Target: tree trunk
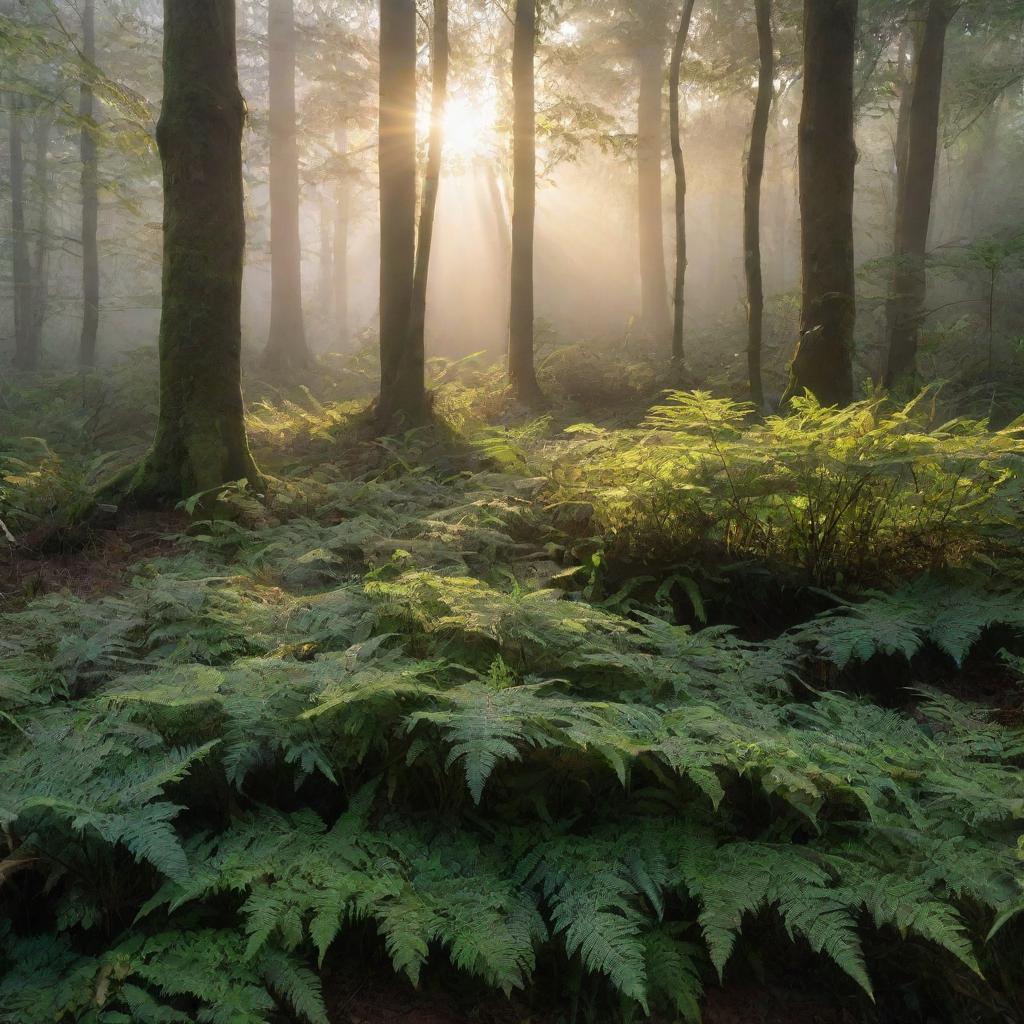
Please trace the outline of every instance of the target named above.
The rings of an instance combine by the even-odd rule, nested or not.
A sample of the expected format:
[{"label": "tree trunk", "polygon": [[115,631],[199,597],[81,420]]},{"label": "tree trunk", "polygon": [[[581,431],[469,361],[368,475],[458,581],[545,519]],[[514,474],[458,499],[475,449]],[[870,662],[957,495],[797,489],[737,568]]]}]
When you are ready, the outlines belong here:
[{"label": "tree trunk", "polygon": [[535,296],[534,289],[534,258],[536,203],[536,125],[535,92],[536,0],[517,0],[513,52],[513,191],[509,365],[509,376],[516,398],[529,404],[538,404],[541,395],[535,372],[534,347]]},{"label": "tree trunk", "polygon": [[803,304],[800,339],[791,366],[791,376],[784,402],[807,390],[826,406],[849,404],[853,397],[853,347],[856,316],[853,217],[854,184],[857,155],[854,134],[854,73],[857,31],[858,0],[804,0],[804,68],[803,101],[799,132],[800,200],[802,248]]},{"label": "tree trunk", "polygon": [[344,351],[348,348],[350,340],[348,297],[348,239],[350,210],[347,153],[348,147],[346,126],[342,125],[335,133],[335,147],[339,156],[346,159],[345,165],[340,167],[336,185],[333,242],[333,285],[335,336],[339,351]]},{"label": "tree trunk", "polygon": [[319,233],[319,275],[317,299],[317,307],[322,314],[329,316],[333,309],[333,241],[332,237],[333,219],[333,205],[325,188],[318,191]]},{"label": "tree trunk", "polygon": [[79,115],[82,124],[80,142],[81,182],[81,214],[83,318],[79,351],[79,362],[84,369],[95,366],[99,321],[99,296],[100,290],[98,244],[98,155],[93,129],[95,106],[91,77],[96,58],[95,27],[95,0],[83,0],[82,13],[83,48],[82,55],[87,64],[80,90]]},{"label": "tree trunk", "polygon": [[38,206],[37,223],[35,231],[35,246],[32,258],[31,277],[32,281],[31,296],[30,347],[40,358],[43,348],[43,335],[49,296],[49,264],[50,182],[49,147],[52,125],[52,114],[47,109],[36,114],[33,127],[35,192]]},{"label": "tree trunk", "polygon": [[912,92],[912,76],[907,67],[907,52],[910,51],[910,61],[912,66],[915,43],[914,34],[905,27],[899,41],[900,50],[896,73],[896,91],[898,100],[894,149],[894,160],[892,218],[894,234],[898,202],[904,186],[906,171],[910,103]]},{"label": "tree trunk", "polygon": [[266,364],[275,368],[303,367],[312,362],[305,335],[302,305],[299,180],[295,80],[296,45],[295,41],[294,0],[269,0],[269,62],[270,182],[271,230],[271,307],[269,339],[265,357]]},{"label": "tree trunk", "polygon": [[14,365],[19,370],[35,370],[38,366],[40,353],[32,346],[32,298],[33,286],[31,262],[25,212],[25,164],[23,142],[21,104],[16,96],[11,96],[8,108],[9,128],[11,216],[12,230],[12,266],[15,340]]},{"label": "tree trunk", "polygon": [[246,440],[240,378],[241,333],[240,314],[245,235],[241,147],[245,107],[238,87],[234,0],[164,0],[164,99],[157,132],[164,181],[164,253],[160,339],[160,410],[154,450],[127,482],[128,497],[141,505],[169,503],[243,479],[258,487],[261,481]]},{"label": "tree trunk", "polygon": [[751,399],[759,411],[764,405],[764,397],[761,365],[764,311],[764,289],[761,250],[761,198],[767,134],[774,91],[774,48],[771,19],[771,0],[754,0],[759,48],[759,80],[746,167],[744,198],[744,251],[748,314],[748,368]]},{"label": "tree trunk", "polygon": [[432,62],[432,89],[431,122],[428,159],[423,186],[414,272],[413,291],[411,306],[409,348],[411,358],[417,359],[421,367],[425,364],[425,331],[427,292],[435,215],[439,192],[443,157],[444,139],[443,121],[447,97],[449,58],[448,0],[434,0],[434,21],[431,46]]},{"label": "tree trunk", "polygon": [[639,57],[638,148],[639,234],[639,252],[641,283],[641,317],[643,329],[657,348],[668,348],[672,331],[668,309],[668,294],[664,242],[662,195],[662,117],[663,49],[660,40],[643,48]]},{"label": "tree trunk", "polygon": [[926,255],[936,171],[941,96],[946,35],[953,11],[947,0],[927,0],[917,11],[924,19],[910,91],[909,110],[907,115],[905,172],[897,198],[893,274],[887,309],[887,333],[888,359],[885,385],[892,387],[901,380],[915,376],[919,332],[926,296]]},{"label": "tree trunk", "polygon": [[379,419],[386,428],[399,420],[412,424],[426,417],[427,406],[422,353],[411,351],[410,331],[415,259],[416,186],[416,0],[380,0],[380,73],[379,152],[381,259],[380,270],[380,318],[381,390],[378,408]]},{"label": "tree trunk", "polygon": [[675,206],[676,258],[674,292],[674,320],[672,342],[672,357],[675,364],[682,366],[685,354],[684,341],[685,313],[685,283],[687,264],[686,205],[687,185],[680,124],[680,85],[682,60],[688,40],[695,0],[686,0],[675,40],[670,63],[670,135],[675,177]]}]

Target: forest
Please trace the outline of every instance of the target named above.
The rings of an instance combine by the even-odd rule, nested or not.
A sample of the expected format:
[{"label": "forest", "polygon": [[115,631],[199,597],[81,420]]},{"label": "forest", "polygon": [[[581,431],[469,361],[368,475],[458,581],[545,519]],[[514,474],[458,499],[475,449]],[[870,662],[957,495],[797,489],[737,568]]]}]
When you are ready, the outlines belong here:
[{"label": "forest", "polygon": [[0,0],[0,1024],[1024,1024],[1024,0]]}]

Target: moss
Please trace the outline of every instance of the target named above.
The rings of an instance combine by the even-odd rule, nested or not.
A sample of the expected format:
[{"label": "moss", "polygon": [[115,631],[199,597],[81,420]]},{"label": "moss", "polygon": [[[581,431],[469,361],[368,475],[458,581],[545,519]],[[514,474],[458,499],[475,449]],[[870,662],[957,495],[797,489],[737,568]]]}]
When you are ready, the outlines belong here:
[{"label": "moss", "polygon": [[165,6],[165,97],[157,132],[164,177],[164,255],[160,341],[160,415],[152,452],[137,466],[110,483],[104,491],[138,505],[160,505],[178,501],[243,478],[259,488],[261,480],[247,443],[241,387],[241,290],[245,238],[241,152],[244,105],[238,89],[233,4],[225,0],[178,0]]}]

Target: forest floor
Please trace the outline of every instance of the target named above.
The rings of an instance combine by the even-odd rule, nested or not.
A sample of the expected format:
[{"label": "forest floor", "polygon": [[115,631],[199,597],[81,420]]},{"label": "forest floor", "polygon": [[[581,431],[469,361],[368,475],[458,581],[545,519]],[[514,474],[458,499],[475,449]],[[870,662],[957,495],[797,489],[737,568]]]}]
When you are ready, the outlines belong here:
[{"label": "forest floor", "polygon": [[8,400],[13,423],[38,403],[36,436],[1,453],[0,516],[17,539],[0,566],[0,852],[0,911],[0,1021],[110,1023],[131,1019],[360,1024],[585,1024],[653,1018],[723,1024],[999,1024],[1021,1019],[1024,881],[1017,841],[1022,832],[1024,563],[1019,554],[1021,433],[866,403],[842,415],[806,409],[797,420],[756,424],[742,407],[706,396],[680,396],[648,413],[657,391],[611,401],[607,384],[561,382],[556,414],[538,419],[511,408],[491,377],[441,389],[437,425],[399,438],[374,438],[352,382],[335,379],[251,402],[253,449],[273,483],[266,497],[226,487],[219,517],[129,512],[79,530],[60,518],[97,479],[143,450],[150,427],[133,377],[98,398],[74,380]]},{"label": "forest floor", "polygon": [[[376,983],[334,987],[329,981],[325,987],[332,1024],[553,1024],[564,1019],[562,1011],[554,1009],[545,1015],[498,997],[487,1002],[468,1005],[450,992],[426,993],[414,991],[381,977]],[[855,1006],[843,1005],[834,992],[802,990],[799,980],[794,978],[790,987],[764,984],[733,985],[728,989],[712,989],[707,992],[703,1008],[703,1024],[860,1024],[865,1019]]]},{"label": "forest floor", "polygon": [[23,601],[27,598],[53,592],[64,592],[83,599],[94,599],[118,591],[130,577],[133,567],[149,559],[170,554],[175,548],[175,536],[180,534],[188,519],[179,513],[147,513],[125,514],[114,528],[93,531],[83,545],[50,552],[42,552],[20,546],[10,548],[7,559],[0,563],[0,592],[9,600]]}]

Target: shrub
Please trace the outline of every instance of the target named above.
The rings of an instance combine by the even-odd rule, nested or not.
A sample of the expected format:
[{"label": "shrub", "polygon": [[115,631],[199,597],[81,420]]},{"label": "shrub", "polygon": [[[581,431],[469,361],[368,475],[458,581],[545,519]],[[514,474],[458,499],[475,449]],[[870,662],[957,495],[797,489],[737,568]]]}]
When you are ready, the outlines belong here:
[{"label": "shrub", "polygon": [[993,432],[981,421],[955,420],[936,426],[930,422],[929,392],[902,408],[890,409],[880,397],[840,410],[820,408],[812,399],[798,400],[795,415],[754,422],[749,406],[699,393],[674,393],[651,413],[641,430],[611,432],[589,427],[575,428],[579,440],[557,459],[551,474],[550,501],[561,506],[585,508],[596,543],[621,557],[661,564],[756,559],[811,585],[830,586],[891,580],[928,568],[965,564],[1006,547],[1020,507],[1019,459],[1024,452],[1024,420]]}]

